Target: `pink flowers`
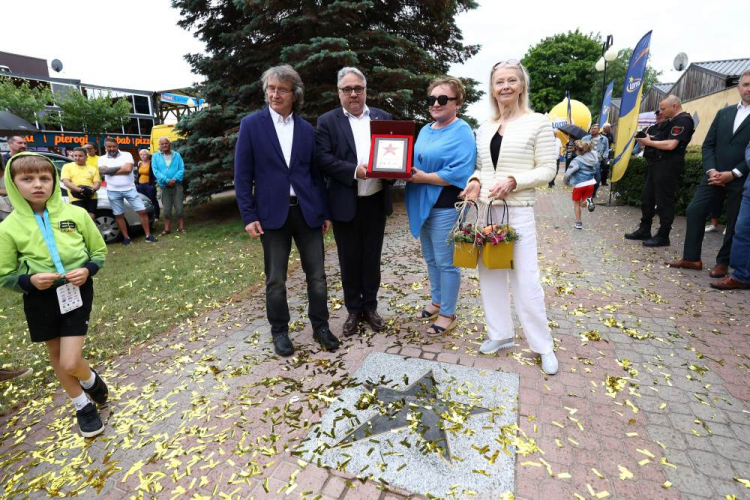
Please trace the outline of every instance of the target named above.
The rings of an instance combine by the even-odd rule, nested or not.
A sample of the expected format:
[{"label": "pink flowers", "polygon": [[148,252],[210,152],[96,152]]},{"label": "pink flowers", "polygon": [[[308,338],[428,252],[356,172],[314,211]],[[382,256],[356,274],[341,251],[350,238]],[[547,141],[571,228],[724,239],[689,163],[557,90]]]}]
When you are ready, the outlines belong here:
[{"label": "pink flowers", "polygon": [[479,244],[489,243],[493,245],[496,245],[500,243],[508,243],[517,241],[520,239],[520,235],[511,227],[507,225],[503,225],[493,224],[482,229],[482,231],[477,233],[476,243]]}]

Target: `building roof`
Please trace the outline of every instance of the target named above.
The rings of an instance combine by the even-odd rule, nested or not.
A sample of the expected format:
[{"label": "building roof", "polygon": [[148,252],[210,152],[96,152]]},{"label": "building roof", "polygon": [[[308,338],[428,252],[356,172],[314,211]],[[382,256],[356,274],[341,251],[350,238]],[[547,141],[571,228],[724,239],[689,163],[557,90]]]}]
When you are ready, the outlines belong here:
[{"label": "building roof", "polygon": [[741,75],[746,69],[750,69],[750,58],[745,58],[741,59],[735,59],[715,61],[697,62],[691,64],[723,77],[735,77]]},{"label": "building roof", "polygon": [[664,93],[668,93],[674,85],[674,83],[656,83],[652,86],[654,87],[658,90]]}]

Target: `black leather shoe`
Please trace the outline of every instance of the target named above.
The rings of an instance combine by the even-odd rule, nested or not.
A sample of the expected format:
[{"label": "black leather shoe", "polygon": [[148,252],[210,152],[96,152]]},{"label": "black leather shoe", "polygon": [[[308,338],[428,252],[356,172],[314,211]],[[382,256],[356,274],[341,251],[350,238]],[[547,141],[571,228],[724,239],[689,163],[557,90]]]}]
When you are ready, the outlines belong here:
[{"label": "black leather shoe", "polygon": [[288,333],[283,333],[279,334],[273,334],[273,343],[275,352],[280,356],[285,357],[291,356],[294,352],[294,348],[292,343],[289,337]]},{"label": "black leather shoe", "polygon": [[363,314],[363,318],[372,328],[376,332],[381,332],[385,327],[385,320],[381,317],[377,311],[365,311]]},{"label": "black leather shoe", "polygon": [[362,313],[349,313],[342,330],[343,335],[348,337],[356,334],[359,330],[359,325],[362,320]]},{"label": "black leather shoe", "polygon": [[328,327],[323,327],[313,333],[313,339],[317,341],[325,351],[335,351],[340,346],[340,342],[333,334]]},{"label": "black leather shoe", "polygon": [[625,239],[632,240],[648,240],[652,238],[651,233],[649,229],[640,228],[635,231],[631,233],[626,233],[624,236]]},{"label": "black leather shoe", "polygon": [[668,237],[667,237],[657,235],[653,237],[642,242],[642,245],[646,247],[657,247],[670,246],[670,241]]}]

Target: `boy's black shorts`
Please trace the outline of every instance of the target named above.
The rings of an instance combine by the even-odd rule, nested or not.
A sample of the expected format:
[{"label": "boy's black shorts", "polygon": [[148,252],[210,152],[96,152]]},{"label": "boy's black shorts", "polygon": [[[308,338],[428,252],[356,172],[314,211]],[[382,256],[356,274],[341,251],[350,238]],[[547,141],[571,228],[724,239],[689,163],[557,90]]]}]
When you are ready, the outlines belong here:
[{"label": "boy's black shorts", "polygon": [[87,212],[92,213],[96,213],[97,209],[98,203],[97,199],[89,199],[87,200],[75,200],[71,202],[72,205],[84,208]]},{"label": "boy's black shorts", "polygon": [[71,336],[85,336],[87,332],[89,319],[93,302],[93,284],[90,277],[80,288],[83,303],[82,307],[61,315],[57,297],[56,287],[41,291],[37,290],[23,295],[24,309],[32,342],[43,342],[60,337]]}]

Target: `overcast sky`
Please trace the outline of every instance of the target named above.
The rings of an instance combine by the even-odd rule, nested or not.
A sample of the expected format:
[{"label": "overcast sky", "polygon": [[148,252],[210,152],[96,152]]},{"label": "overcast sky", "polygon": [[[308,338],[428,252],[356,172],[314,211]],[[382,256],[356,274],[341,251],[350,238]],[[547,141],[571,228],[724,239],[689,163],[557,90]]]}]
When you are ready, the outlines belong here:
[{"label": "overcast sky", "polygon": [[[551,35],[578,28],[582,31],[613,35],[616,48],[632,48],[646,31],[653,30],[651,49],[653,67],[663,71],[661,82],[674,82],[680,75],[671,68],[677,52],[686,52],[691,62],[750,57],[750,43],[747,36],[747,0],[659,2],[519,1],[479,0],[480,8],[459,17],[458,24],[463,31],[466,43],[483,45],[480,53],[467,63],[451,70],[456,75],[476,78],[486,88],[490,68],[497,61],[522,57],[530,46]],[[168,0],[36,0],[32,10],[16,3],[22,14],[17,16],[11,13],[13,7],[5,6],[0,41],[0,50],[52,60],[58,58],[65,64],[61,77],[79,79],[86,83],[147,90],[161,90],[185,87],[199,80],[183,57],[186,53],[202,51],[204,45],[176,25],[179,15]],[[486,99],[472,106],[469,113],[481,121],[489,115],[489,105]]]}]

